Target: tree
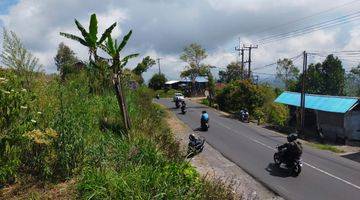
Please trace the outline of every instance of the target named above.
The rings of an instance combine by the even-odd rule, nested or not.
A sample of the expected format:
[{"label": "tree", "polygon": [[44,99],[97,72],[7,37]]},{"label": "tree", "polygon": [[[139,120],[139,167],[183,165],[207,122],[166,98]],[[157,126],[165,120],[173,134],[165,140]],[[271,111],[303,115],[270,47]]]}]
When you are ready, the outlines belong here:
[{"label": "tree", "polygon": [[[307,70],[307,73],[305,81],[305,87],[306,93],[317,94],[322,94],[324,89],[323,88],[323,79],[321,71],[322,67],[321,63],[316,63],[318,64],[310,64]],[[301,74],[298,80],[299,80],[296,86],[296,91],[299,92],[301,91],[302,86],[301,82],[303,75],[304,74]]]},{"label": "tree", "polygon": [[155,90],[159,90],[164,88],[165,83],[167,80],[164,74],[154,74],[150,80],[149,83],[149,88],[151,88]]},{"label": "tree", "polygon": [[60,77],[62,81],[64,81],[66,76],[67,75],[74,72],[75,65],[78,61],[78,59],[76,57],[74,52],[68,46],[63,43],[60,43],[58,49],[56,56],[54,58],[57,69],[60,73]]},{"label": "tree", "polygon": [[188,66],[185,67],[184,71],[181,72],[181,77],[189,77],[191,80],[192,84],[191,91],[194,92],[194,88],[196,77],[201,76],[207,75],[208,67],[210,66],[201,63],[207,56],[205,49],[204,49],[199,45],[195,43],[193,43],[188,46],[184,48],[184,52],[183,53],[180,57],[181,60],[188,63]]},{"label": "tree", "polygon": [[232,63],[228,64],[225,71],[219,71],[219,78],[221,82],[228,83],[235,80],[240,80],[242,79],[242,75],[244,74],[242,70],[241,65],[239,62],[230,62]]},{"label": "tree", "polygon": [[295,67],[291,59],[283,58],[285,59],[280,59],[277,61],[276,76],[279,79],[285,83],[285,89],[288,90],[292,83],[293,83],[298,79],[299,73],[299,69]]},{"label": "tree", "polygon": [[32,80],[33,80],[34,72],[40,70],[39,59],[35,57],[32,53],[27,50],[18,36],[13,31],[9,31],[3,28],[3,48],[0,56],[1,62],[3,65],[9,68],[14,69],[18,76],[20,76],[23,80],[21,81],[23,87],[30,89]]},{"label": "tree", "polygon": [[96,14],[92,14],[90,18],[90,22],[89,29],[87,32],[84,27],[75,19],[75,23],[78,29],[81,33],[83,37],[83,38],[80,37],[75,35],[61,32],[59,34],[70,39],[77,41],[83,45],[88,47],[89,51],[89,62],[98,61],[99,58],[97,54],[97,50],[99,46],[100,45],[110,36],[112,31],[116,26],[116,22],[114,23],[108,28],[105,31],[99,39],[98,38],[97,33],[98,35],[98,23],[97,19]]},{"label": "tree", "polygon": [[151,67],[156,64],[155,60],[151,58],[149,57],[151,56],[146,56],[148,57],[143,58],[143,60],[139,63],[138,64],[133,70],[134,74],[138,75],[140,80],[139,79],[139,84],[141,84],[145,81],[144,80],[142,76],[143,73],[145,72]]},{"label": "tree", "polygon": [[322,64],[322,72],[324,88],[323,93],[329,95],[344,95],[345,79],[345,71],[340,60],[332,55],[328,55],[324,62]]},{"label": "tree", "polygon": [[[103,63],[107,61],[112,64],[108,64],[111,68],[113,72],[113,81],[115,93],[117,98],[120,110],[123,115],[124,125],[127,130],[131,128],[131,122],[129,116],[120,78],[122,74],[122,70],[126,65],[129,59],[137,56],[139,54],[133,54],[126,56],[122,59],[120,57],[120,52],[126,45],[131,36],[132,32],[131,29],[123,38],[121,42],[119,42],[111,37],[111,32],[115,27],[117,23],[114,23],[108,28],[104,32],[99,40],[97,36],[98,30],[98,23],[97,19],[96,14],[92,14],[90,20],[89,31],[86,31],[80,23],[75,19],[75,24],[82,34],[83,38],[70,34],[61,32],[60,35],[75,40],[88,47],[89,51],[89,58],[90,64],[96,67],[99,66],[104,66]],[[112,59],[106,59],[100,58],[97,54],[97,49],[99,48],[103,49]],[[106,41],[107,40],[106,44],[102,44]]]},{"label": "tree", "polygon": [[[332,55],[328,55],[326,59],[321,63],[314,64],[310,64],[308,68],[305,80],[305,89],[306,93],[318,94],[327,95],[335,95],[339,96],[344,95],[345,81],[345,71],[342,66],[341,62],[336,56],[336,58]],[[302,87],[301,82],[303,74],[301,74],[295,88],[295,91],[300,92]]]},{"label": "tree", "polygon": [[360,96],[360,63],[357,67],[353,67],[350,71],[346,76],[346,95],[351,96]]}]

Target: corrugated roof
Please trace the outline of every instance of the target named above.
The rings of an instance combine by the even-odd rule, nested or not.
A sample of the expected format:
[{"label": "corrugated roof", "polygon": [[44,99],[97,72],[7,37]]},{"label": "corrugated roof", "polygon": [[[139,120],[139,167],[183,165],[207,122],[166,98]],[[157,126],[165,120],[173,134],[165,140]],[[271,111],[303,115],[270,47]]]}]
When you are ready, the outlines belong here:
[{"label": "corrugated roof", "polygon": [[181,81],[175,80],[172,80],[165,82],[165,84],[169,84],[169,85],[180,82]]},{"label": "corrugated roof", "polygon": [[[353,97],[344,97],[334,96],[320,95],[306,94],[305,97],[305,108],[324,111],[331,112],[341,113],[345,113],[355,107],[359,102],[359,98]],[[275,101],[275,102],[294,106],[300,107],[300,102],[301,94],[299,93],[284,91]]]},{"label": "corrugated roof", "polygon": [[[195,81],[199,83],[203,83],[208,82],[208,78],[204,76],[200,76],[196,77]],[[186,77],[180,80],[183,82],[191,82],[191,79],[188,77]]]}]

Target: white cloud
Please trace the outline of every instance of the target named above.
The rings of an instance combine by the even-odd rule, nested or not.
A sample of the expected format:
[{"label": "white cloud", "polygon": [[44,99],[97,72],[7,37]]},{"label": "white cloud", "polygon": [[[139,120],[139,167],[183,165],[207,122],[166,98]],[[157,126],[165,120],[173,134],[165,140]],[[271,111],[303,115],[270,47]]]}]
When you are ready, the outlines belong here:
[{"label": "white cloud", "polygon": [[[258,31],[268,28],[342,4],[337,1],[319,0],[315,1],[307,0],[292,1],[284,0],[273,1],[263,0],[200,0],[173,0],[169,1],[157,0],[118,0],[86,0],[64,0],[60,1],[50,0],[20,0],[17,4],[11,7],[7,15],[0,16],[0,19],[6,27],[16,32],[22,39],[27,47],[37,55],[47,71],[52,73],[56,70],[53,61],[59,43],[64,42],[74,50],[80,58],[86,59],[88,53],[86,48],[75,42],[60,36],[59,31],[80,35],[74,24],[74,17],[87,27],[90,14],[97,13],[100,30],[104,30],[114,22],[118,22],[118,26],[114,31],[114,36],[120,37],[133,28],[133,35],[126,49],[124,54],[137,52],[142,53],[140,57],[129,63],[129,67],[134,67],[144,56],[149,55],[154,58],[161,57],[162,70],[170,78],[177,78],[185,64],[179,60],[179,56],[184,46],[194,42],[201,44],[207,51],[209,55],[204,63],[224,67],[228,63],[237,60],[233,48],[239,35],[246,44],[254,43],[263,36],[291,31],[296,28],[322,20],[336,17],[350,11],[358,9],[360,3],[339,9],[321,16],[311,18],[301,24],[290,24],[285,27],[261,33]],[[345,29],[332,29],[316,32],[299,37],[262,46],[253,51],[253,67],[261,66],[275,61],[279,58],[290,57],[300,53],[304,50],[360,49],[359,39],[360,31],[351,25]],[[147,78],[158,71],[156,65],[145,74]],[[270,71],[275,69],[264,69]]]}]

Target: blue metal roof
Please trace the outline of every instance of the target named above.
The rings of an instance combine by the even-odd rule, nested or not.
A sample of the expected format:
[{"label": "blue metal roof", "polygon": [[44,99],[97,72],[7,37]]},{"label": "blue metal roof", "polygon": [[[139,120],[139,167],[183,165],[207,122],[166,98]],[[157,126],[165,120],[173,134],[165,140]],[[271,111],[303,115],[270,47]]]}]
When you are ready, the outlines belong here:
[{"label": "blue metal roof", "polygon": [[[344,97],[332,96],[320,95],[306,94],[305,97],[305,108],[324,111],[331,112],[341,113],[345,113],[355,107],[359,102],[359,98],[353,97]],[[275,101],[275,102],[294,106],[300,107],[300,103],[301,95],[300,93],[290,92],[284,91]]]}]

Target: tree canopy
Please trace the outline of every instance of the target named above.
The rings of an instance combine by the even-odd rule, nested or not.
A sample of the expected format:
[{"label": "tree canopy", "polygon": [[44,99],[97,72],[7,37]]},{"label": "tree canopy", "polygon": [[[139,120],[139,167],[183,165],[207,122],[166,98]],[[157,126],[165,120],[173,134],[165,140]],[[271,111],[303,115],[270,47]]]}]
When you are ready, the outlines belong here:
[{"label": "tree canopy", "polygon": [[276,73],[276,77],[282,81],[285,85],[285,89],[287,89],[298,79],[299,73],[299,69],[295,67],[291,59],[283,58],[285,59],[279,59],[277,62]]},{"label": "tree canopy", "polygon": [[167,80],[164,74],[154,74],[150,80],[149,83],[149,87],[155,90],[159,90],[164,88],[165,83]]},{"label": "tree canopy", "polygon": [[155,60],[150,57],[151,56],[147,56],[139,63],[138,63],[136,67],[132,70],[134,74],[138,75],[140,80],[139,81],[139,82],[141,85],[144,81],[142,75],[145,72],[154,65],[156,64]]},{"label": "tree canopy", "polygon": [[57,70],[60,72],[60,76],[61,80],[65,80],[66,75],[74,72],[75,68],[75,65],[78,60],[76,57],[74,52],[68,46],[63,43],[60,43],[58,49],[56,56],[54,57],[55,65],[57,66]]},{"label": "tree canopy", "polygon": [[[305,82],[305,87],[306,93],[318,94],[327,95],[335,95],[339,96],[344,95],[345,81],[345,71],[340,60],[332,55],[328,55],[326,59],[322,63],[310,64],[308,68],[306,77]],[[298,82],[295,87],[294,91],[301,92],[301,82],[303,74],[301,74]]]},{"label": "tree canopy", "polygon": [[235,80],[241,80],[242,78],[243,73],[242,71],[241,64],[238,62],[230,62],[232,63],[228,64],[225,71],[223,70],[219,71],[219,78],[220,82],[227,83],[228,83]]}]

